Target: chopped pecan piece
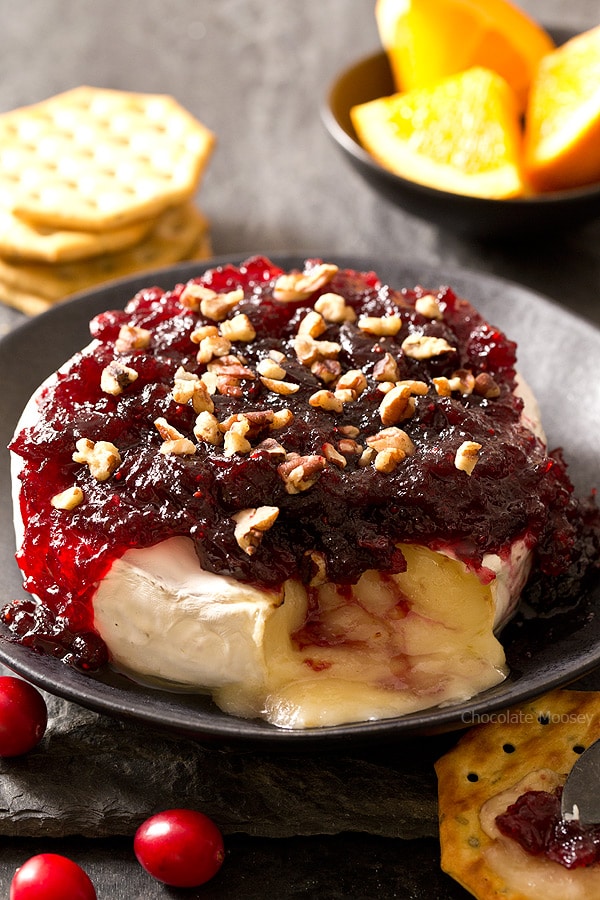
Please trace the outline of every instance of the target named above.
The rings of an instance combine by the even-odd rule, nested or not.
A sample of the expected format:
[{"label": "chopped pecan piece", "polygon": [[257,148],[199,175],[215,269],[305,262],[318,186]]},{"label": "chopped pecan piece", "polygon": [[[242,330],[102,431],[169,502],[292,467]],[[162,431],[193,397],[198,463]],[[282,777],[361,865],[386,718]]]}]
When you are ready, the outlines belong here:
[{"label": "chopped pecan piece", "polygon": [[358,465],[363,468],[368,466],[373,460],[376,456],[377,451],[372,447],[367,447],[362,453],[358,461]]},{"label": "chopped pecan piece", "polygon": [[286,491],[290,494],[294,494],[302,492],[313,486],[326,466],[326,460],[324,456],[316,455],[296,456],[289,458],[278,467],[278,473],[284,482]]},{"label": "chopped pecan piece", "polygon": [[328,322],[339,324],[348,321],[353,323],[356,319],[356,313],[352,307],[346,304],[345,298],[338,294],[330,292],[321,295],[316,301],[313,308]]},{"label": "chopped pecan piece", "polygon": [[433,382],[436,392],[441,396],[449,396],[455,391],[459,392],[464,395],[472,394],[475,383],[475,378],[469,370],[464,369],[460,369],[455,371],[451,378],[441,377],[433,378]]},{"label": "chopped pecan piece", "polygon": [[173,398],[177,403],[184,404],[191,402],[193,409],[197,414],[203,411],[214,412],[214,405],[208,389],[205,383],[196,375],[187,371],[183,367],[179,367],[174,376],[174,385],[172,391]]},{"label": "chopped pecan piece", "polygon": [[264,532],[271,528],[279,515],[279,508],[275,506],[261,506],[261,507],[242,510],[232,516],[235,523],[234,536],[241,549],[250,556],[255,553],[262,540]]},{"label": "chopped pecan piece", "polygon": [[184,437],[181,438],[164,441],[159,449],[159,452],[164,455],[183,456],[193,456],[196,452],[196,445],[190,440]]},{"label": "chopped pecan piece", "polygon": [[276,280],[273,291],[273,299],[282,302],[293,302],[306,299],[317,290],[329,283],[338,270],[336,265],[323,263],[314,266],[304,271],[280,275]]},{"label": "chopped pecan piece", "polygon": [[386,393],[379,407],[379,413],[381,420],[384,425],[393,425],[412,417],[415,411],[416,406],[415,401],[411,394],[410,388],[405,385],[396,385]]},{"label": "chopped pecan piece", "polygon": [[468,475],[471,475],[479,459],[479,452],[482,448],[482,445],[476,442],[467,440],[462,443],[456,451],[454,464],[457,469],[461,471],[465,471]]},{"label": "chopped pecan piece", "polygon": [[251,380],[256,377],[255,372],[241,363],[237,357],[229,355],[216,359],[208,363],[208,370],[216,376],[216,390],[223,395],[237,397],[242,397],[244,393],[241,382],[245,380]]},{"label": "chopped pecan piece", "polygon": [[275,411],[273,420],[271,426],[271,430],[279,430],[285,427],[293,421],[294,415],[291,409],[285,408],[284,409]]},{"label": "chopped pecan piece", "polygon": [[493,378],[487,373],[479,373],[474,380],[473,392],[487,399],[493,399],[499,396],[501,392],[500,388]]},{"label": "chopped pecan piece", "polygon": [[408,336],[402,343],[401,348],[405,355],[410,358],[418,360],[424,360],[432,358],[448,352],[452,352],[456,349],[443,338],[415,333]]},{"label": "chopped pecan piece", "polygon": [[357,438],[360,434],[360,430],[357,426],[349,425],[343,425],[338,428],[340,433],[347,437],[352,438]]},{"label": "chopped pecan piece", "polygon": [[301,321],[298,328],[298,334],[305,335],[315,338],[319,337],[327,328],[324,318],[316,310],[311,310]]},{"label": "chopped pecan piece", "polygon": [[242,380],[253,380],[256,376],[254,371],[243,364],[237,356],[233,355],[225,355],[210,362],[207,367],[209,372],[213,372],[219,375],[233,377]]},{"label": "chopped pecan piece", "polygon": [[150,343],[152,334],[149,330],[136,326],[122,325],[115,343],[115,348],[117,352],[127,352],[138,349],[146,349]]},{"label": "chopped pecan piece", "polygon": [[118,449],[113,443],[101,440],[96,442],[86,438],[81,438],[76,443],[76,450],[72,457],[73,461],[87,464],[91,475],[98,481],[104,481],[108,479],[121,463],[121,457]]},{"label": "chopped pecan piece", "polygon": [[285,369],[275,360],[269,357],[265,357],[258,363],[257,368],[258,374],[267,378],[274,380],[283,380],[287,374]]},{"label": "chopped pecan piece", "polygon": [[57,509],[66,510],[71,510],[77,507],[84,499],[84,494],[82,489],[78,485],[74,485],[53,496],[50,501],[52,506]]},{"label": "chopped pecan piece", "polygon": [[163,440],[159,452],[165,455],[194,455],[196,452],[196,446],[192,441],[188,439],[175,428],[163,417],[160,417],[153,422]]},{"label": "chopped pecan piece", "polygon": [[365,439],[368,446],[377,452],[380,452],[386,449],[398,449],[403,451],[404,455],[410,455],[415,452],[415,446],[409,435],[401,429],[396,427],[388,427],[373,435]]},{"label": "chopped pecan piece", "polygon": [[134,369],[116,360],[112,360],[102,371],[100,385],[102,391],[109,394],[116,396],[120,394],[131,384],[138,378],[138,372]]},{"label": "chopped pecan piece", "polygon": [[339,413],[343,411],[343,401],[337,397],[333,392],[326,390],[319,390],[311,395],[308,401],[311,406],[316,408],[320,408],[330,412],[334,412]]},{"label": "chopped pecan piece", "polygon": [[262,452],[267,453],[273,461],[281,462],[285,460],[287,455],[284,447],[277,441],[273,438],[267,438],[257,445],[253,452],[253,456],[255,453]]},{"label": "chopped pecan piece", "polygon": [[304,557],[308,561],[311,576],[309,582],[309,586],[318,586],[327,583],[326,557],[321,551],[313,550],[305,552]]},{"label": "chopped pecan piece", "polygon": [[347,463],[345,456],[340,453],[331,443],[327,442],[322,446],[322,451],[327,461],[342,469],[346,467]]},{"label": "chopped pecan piece", "polygon": [[415,304],[415,310],[426,318],[433,319],[442,319],[443,317],[438,300],[433,294],[426,294],[416,299]]},{"label": "chopped pecan piece", "polygon": [[272,424],[275,414],[273,410],[250,410],[240,414],[233,414],[219,424],[219,428],[223,432],[229,431],[235,423],[242,421],[246,423],[247,427],[244,432],[251,439],[255,438],[259,433],[267,428]]},{"label": "chopped pecan piece", "polygon": [[244,298],[244,292],[241,288],[228,292],[218,293],[211,289],[196,283],[189,283],[184,289],[180,298],[180,303],[189,308],[200,312],[207,318],[217,321],[223,321],[227,316]]},{"label": "chopped pecan piece", "polygon": [[375,469],[383,473],[388,474],[392,473],[397,467],[400,462],[405,458],[406,454],[402,449],[396,448],[386,448],[376,453],[374,464]]},{"label": "chopped pecan piece", "polygon": [[354,400],[367,388],[367,379],[360,369],[353,370],[348,370],[340,376],[336,384],[336,392],[339,390],[350,390],[354,395]]},{"label": "chopped pecan piece", "polygon": [[211,413],[206,411],[201,413],[197,416],[194,428],[194,435],[199,440],[216,446],[222,443],[223,437],[219,427],[218,419]]},{"label": "chopped pecan piece", "polygon": [[212,336],[203,337],[200,341],[196,358],[198,363],[207,364],[215,357],[222,357],[230,353],[231,343],[227,338],[217,334]]},{"label": "chopped pecan piece", "polygon": [[190,338],[193,343],[199,344],[204,338],[211,337],[217,337],[219,334],[219,330],[217,326],[209,325],[198,326],[191,334]]},{"label": "chopped pecan piece", "polygon": [[290,395],[296,393],[299,389],[301,385],[294,383],[265,377],[261,375],[260,379],[262,383],[268,390],[281,395]]},{"label": "chopped pecan piece", "polygon": [[230,341],[249,342],[253,341],[256,337],[256,331],[249,318],[245,313],[240,313],[232,318],[221,323],[220,330],[221,335]]},{"label": "chopped pecan piece", "polygon": [[225,397],[244,397],[244,392],[241,382],[238,378],[232,378],[228,375],[217,375],[217,391]]},{"label": "chopped pecan piece", "polygon": [[358,328],[370,334],[381,337],[386,336],[394,336],[401,330],[402,324],[402,320],[398,314],[394,313],[381,317],[365,316],[361,316],[358,321]]},{"label": "chopped pecan piece", "polygon": [[261,431],[271,426],[275,417],[275,412],[272,410],[248,410],[243,414],[250,424],[249,436],[253,437]]},{"label": "chopped pecan piece", "polygon": [[357,398],[356,392],[350,389],[337,388],[334,392],[334,397],[339,400],[343,403],[349,403],[355,401]]},{"label": "chopped pecan piece", "polygon": [[337,445],[339,452],[345,455],[360,455],[364,449],[361,444],[350,438],[343,438],[339,440]]},{"label": "chopped pecan piece", "polygon": [[341,365],[336,359],[317,359],[312,364],[310,368],[312,373],[324,383],[327,384],[334,382],[341,374]]},{"label": "chopped pecan piece", "polygon": [[317,340],[307,335],[299,335],[294,338],[293,343],[294,349],[299,360],[306,366],[311,366],[315,361],[325,359],[335,359],[341,351],[341,347],[340,343],[321,340]]},{"label": "chopped pecan piece", "polygon": [[427,394],[429,390],[429,387],[427,383],[422,381],[409,379],[410,380],[403,380],[396,382],[396,386],[408,389],[412,395],[418,395],[423,396]]},{"label": "chopped pecan piece", "polygon": [[179,303],[185,308],[194,311],[198,311],[200,307],[200,302],[204,294],[208,289],[201,285],[190,281],[184,288],[179,298]]},{"label": "chopped pecan piece", "polygon": [[209,395],[214,395],[217,390],[217,374],[208,370],[201,375],[200,379],[208,391]]},{"label": "chopped pecan piece", "polygon": [[246,436],[250,428],[248,420],[244,415],[240,415],[238,420],[232,423],[224,435],[224,456],[231,456],[236,453],[247,454],[253,449]]},{"label": "chopped pecan piece", "polygon": [[377,382],[394,382],[398,380],[399,376],[398,364],[390,352],[386,352],[383,358],[377,361],[373,369],[373,376]]}]

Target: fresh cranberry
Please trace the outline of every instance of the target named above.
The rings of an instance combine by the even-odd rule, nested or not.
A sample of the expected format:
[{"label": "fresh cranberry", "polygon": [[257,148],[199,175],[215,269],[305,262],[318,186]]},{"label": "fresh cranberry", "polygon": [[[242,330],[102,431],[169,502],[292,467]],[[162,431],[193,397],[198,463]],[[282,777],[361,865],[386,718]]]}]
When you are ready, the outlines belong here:
[{"label": "fresh cranberry", "polygon": [[57,854],[47,853],[30,857],[16,872],[11,883],[9,900],[97,900],[97,895],[91,880],[83,869],[70,859]]},{"label": "fresh cranberry", "polygon": [[178,887],[191,887],[203,884],[212,878],[219,870],[224,860],[224,848],[222,835],[213,821],[201,812],[185,809],[171,809],[151,816],[138,829],[134,838],[134,851],[139,862],[150,875],[168,885]]},{"label": "fresh cranberry", "polygon": [[12,676],[2,676],[0,680],[0,757],[11,757],[23,754],[35,747],[43,737],[47,723],[47,709],[44,699],[37,689],[27,682]]}]

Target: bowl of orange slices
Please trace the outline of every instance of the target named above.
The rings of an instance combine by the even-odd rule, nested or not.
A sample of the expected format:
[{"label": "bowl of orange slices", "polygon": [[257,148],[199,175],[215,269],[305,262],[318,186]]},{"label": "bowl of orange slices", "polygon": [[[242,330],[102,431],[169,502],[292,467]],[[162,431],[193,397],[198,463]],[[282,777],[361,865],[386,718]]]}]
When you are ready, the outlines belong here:
[{"label": "bowl of orange slices", "polygon": [[382,196],[415,215],[458,232],[478,237],[511,238],[566,231],[600,216],[600,25],[580,34],[541,26],[508,0],[377,0],[374,10],[383,49],[349,66],[333,82],[322,110],[325,126],[352,165]]}]

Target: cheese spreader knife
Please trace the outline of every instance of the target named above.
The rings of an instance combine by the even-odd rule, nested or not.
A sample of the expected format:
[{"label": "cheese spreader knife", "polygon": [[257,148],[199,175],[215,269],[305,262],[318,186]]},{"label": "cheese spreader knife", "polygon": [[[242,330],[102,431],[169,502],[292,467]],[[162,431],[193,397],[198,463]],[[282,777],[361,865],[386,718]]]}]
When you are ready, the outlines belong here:
[{"label": "cheese spreader knife", "polygon": [[590,745],[580,756],[571,770],[564,785],[561,802],[561,811],[562,817],[568,820],[577,820],[584,825],[600,824],[600,738]]}]

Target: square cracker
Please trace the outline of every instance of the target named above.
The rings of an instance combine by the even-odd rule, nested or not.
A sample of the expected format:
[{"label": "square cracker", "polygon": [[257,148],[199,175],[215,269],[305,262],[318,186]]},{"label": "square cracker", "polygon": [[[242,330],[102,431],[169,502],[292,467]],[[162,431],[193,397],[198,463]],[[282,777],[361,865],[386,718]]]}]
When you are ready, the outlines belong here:
[{"label": "square cracker", "polygon": [[0,115],[0,196],[5,207],[28,221],[58,229],[93,231],[111,230],[153,216],[193,196],[214,144],[214,134],[167,95],[143,94],[81,86],[31,106]]},{"label": "square cracker", "polygon": [[564,782],[579,754],[600,736],[600,692],[558,690],[533,701],[490,716],[489,723],[475,726],[458,741],[457,745],[436,763],[440,824],[441,868],[480,900],[586,900],[600,896],[600,866],[570,870],[550,860],[529,855],[515,842],[494,830],[495,815],[500,814],[527,789],[550,790]]},{"label": "square cracker", "polygon": [[68,296],[109,280],[125,277],[141,271],[158,268],[190,258],[207,258],[210,254],[209,226],[205,217],[191,202],[163,213],[146,239],[129,250],[82,261],[53,265],[41,263],[22,264],[0,259],[0,299],[30,315],[41,312]]}]

